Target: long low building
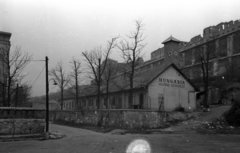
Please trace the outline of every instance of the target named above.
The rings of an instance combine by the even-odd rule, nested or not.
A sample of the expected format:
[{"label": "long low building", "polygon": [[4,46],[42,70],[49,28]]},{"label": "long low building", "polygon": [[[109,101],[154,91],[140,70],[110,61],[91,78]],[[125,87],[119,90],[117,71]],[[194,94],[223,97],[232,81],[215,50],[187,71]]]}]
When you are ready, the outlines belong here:
[{"label": "long low building", "polygon": [[[133,101],[131,104],[129,99],[130,95],[129,88],[130,90],[129,84],[127,80],[124,75],[121,75],[113,79],[113,80],[109,88],[109,97],[107,102],[106,100],[106,92],[103,91],[103,94],[101,94],[100,109],[150,109],[157,110],[172,111],[180,108],[184,108],[186,110],[192,110],[196,108],[196,94],[197,88],[193,84],[180,70],[174,63],[138,72],[134,80]],[[82,89],[85,93],[80,98],[80,100],[76,107],[84,109],[97,109],[97,94],[95,89],[94,91],[94,87],[89,85]]]}]

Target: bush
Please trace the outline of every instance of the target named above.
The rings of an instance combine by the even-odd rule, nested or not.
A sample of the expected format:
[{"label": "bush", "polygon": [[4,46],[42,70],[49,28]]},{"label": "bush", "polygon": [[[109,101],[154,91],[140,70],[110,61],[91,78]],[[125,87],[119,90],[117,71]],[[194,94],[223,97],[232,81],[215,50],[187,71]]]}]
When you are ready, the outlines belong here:
[{"label": "bush", "polygon": [[182,107],[180,106],[174,109],[176,110],[173,111],[184,112],[185,109]]},{"label": "bush", "polygon": [[229,111],[226,112],[224,116],[225,116],[225,118],[229,125],[238,126],[240,126],[240,100],[237,99],[233,104]]}]

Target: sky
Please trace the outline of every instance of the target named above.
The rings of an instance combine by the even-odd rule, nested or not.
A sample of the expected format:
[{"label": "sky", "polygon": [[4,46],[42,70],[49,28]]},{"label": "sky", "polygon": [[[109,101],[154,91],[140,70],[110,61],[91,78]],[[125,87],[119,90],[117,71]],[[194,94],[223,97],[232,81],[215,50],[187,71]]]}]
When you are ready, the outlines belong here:
[{"label": "sky", "polygon": [[[18,46],[23,50],[33,55],[32,60],[44,60],[47,55],[49,59],[49,69],[55,67],[59,61],[63,61],[65,73],[71,72],[70,61],[73,57],[82,61],[83,68],[86,64],[81,52],[85,51],[89,51],[100,45],[104,48],[109,40],[116,36],[120,36],[125,39],[127,34],[135,29],[134,20],[141,19],[145,25],[144,32],[146,46],[143,50],[145,61],[150,59],[150,53],[164,45],[160,44],[171,35],[177,39],[184,41],[188,41],[195,36],[203,33],[204,28],[224,22],[234,21],[240,19],[240,1],[238,0],[150,0],[62,0],[0,0],[0,31],[12,33],[11,40],[10,38],[12,51]],[[28,75],[22,81],[33,85],[32,96],[39,96],[45,94],[45,69],[43,69],[45,65],[44,61],[38,62],[32,61],[26,68],[23,73]],[[116,48],[109,57],[120,62],[124,61],[120,58],[120,52]],[[59,89],[50,83],[50,93]],[[84,73],[81,79],[85,79]]]}]

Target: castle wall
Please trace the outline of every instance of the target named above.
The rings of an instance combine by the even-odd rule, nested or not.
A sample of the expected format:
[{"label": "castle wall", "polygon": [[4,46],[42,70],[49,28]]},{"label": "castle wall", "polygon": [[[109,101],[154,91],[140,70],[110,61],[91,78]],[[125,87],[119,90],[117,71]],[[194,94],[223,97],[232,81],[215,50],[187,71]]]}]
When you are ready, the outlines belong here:
[{"label": "castle wall", "polygon": [[234,32],[238,30],[240,30],[240,20],[236,20],[236,21],[233,22],[233,21],[222,23],[217,24],[219,25],[214,26],[210,26],[204,29],[203,32],[203,37],[200,36],[202,35],[198,35],[192,38],[191,38],[190,42],[187,43],[185,42],[179,44],[179,50],[180,52],[196,46],[207,42],[209,41],[225,35],[227,35]]},{"label": "castle wall", "polygon": [[163,47],[161,48],[160,48],[156,50],[151,53],[151,59],[164,58],[164,47]]}]

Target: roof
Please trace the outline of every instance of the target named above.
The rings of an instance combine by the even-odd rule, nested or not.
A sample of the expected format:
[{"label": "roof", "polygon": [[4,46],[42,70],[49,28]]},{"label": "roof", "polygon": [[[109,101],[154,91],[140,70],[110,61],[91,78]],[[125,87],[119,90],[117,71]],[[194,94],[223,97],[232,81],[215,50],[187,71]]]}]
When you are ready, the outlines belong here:
[{"label": "roof", "polygon": [[[134,90],[146,87],[160,75],[166,70],[170,67],[172,67],[186,79],[193,87],[197,92],[198,88],[192,83],[192,81],[187,78],[175,64],[171,63],[163,66],[159,66],[154,68],[143,70],[137,73],[136,73],[133,84],[133,88],[136,89]],[[111,79],[113,80],[110,82],[109,89],[109,93],[124,91],[129,90],[130,88],[129,82],[128,80],[127,73],[124,74],[117,77]],[[88,85],[81,91],[85,91],[81,93],[80,92],[80,97],[92,96],[97,94],[97,87],[93,85]],[[101,91],[102,93],[106,93],[106,89],[105,87],[101,87]]]},{"label": "roof", "polygon": [[11,36],[11,33],[7,32],[0,31],[0,34],[9,35]]},{"label": "roof", "polygon": [[[193,86],[195,90],[198,90],[198,88],[193,84],[191,80],[187,78],[175,64],[171,63],[163,66],[156,67],[154,68],[141,71],[138,73],[136,75],[134,79],[133,86],[134,89],[138,89],[139,88],[148,86],[148,85],[160,75],[167,69],[172,66],[175,70],[179,72],[189,83]],[[110,92],[114,92],[123,90],[127,90],[130,89],[129,81],[127,81],[127,78],[123,76],[121,76],[112,81],[112,83],[109,90]]]},{"label": "roof", "polygon": [[48,102],[53,104],[55,104],[53,103],[58,104],[58,102],[57,101],[52,99],[53,100],[51,100]]},{"label": "roof", "polygon": [[[53,100],[49,100],[49,104],[58,104],[58,102],[57,101],[52,99]],[[46,101],[45,100],[43,101],[37,101],[32,103],[44,103],[45,105]]]},{"label": "roof", "polygon": [[183,42],[171,36],[169,38],[162,42],[162,44],[164,44],[168,42],[172,42],[171,41],[182,43],[180,42]]}]

